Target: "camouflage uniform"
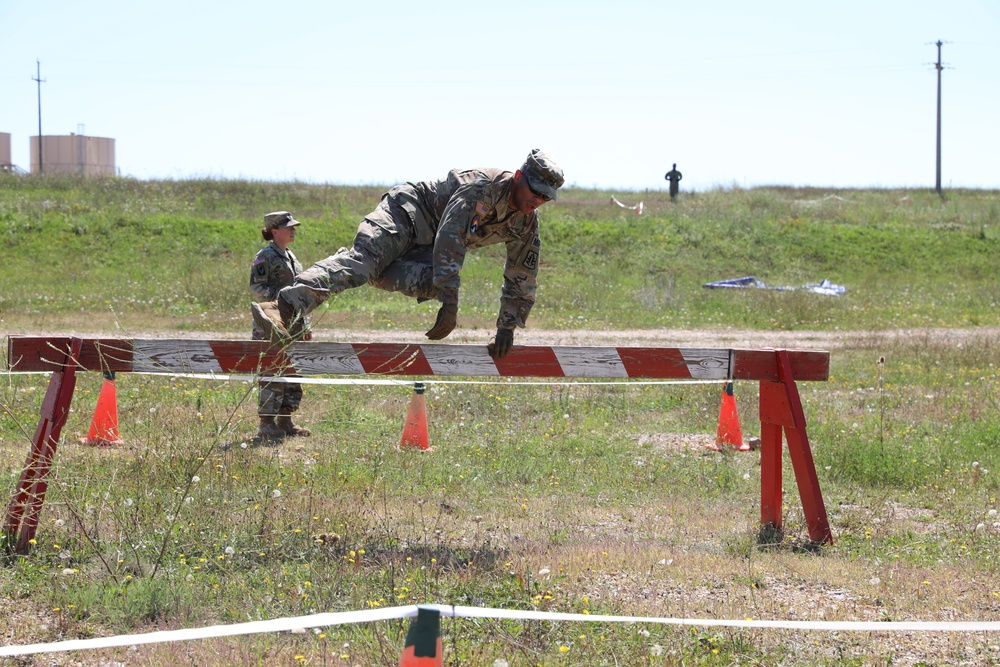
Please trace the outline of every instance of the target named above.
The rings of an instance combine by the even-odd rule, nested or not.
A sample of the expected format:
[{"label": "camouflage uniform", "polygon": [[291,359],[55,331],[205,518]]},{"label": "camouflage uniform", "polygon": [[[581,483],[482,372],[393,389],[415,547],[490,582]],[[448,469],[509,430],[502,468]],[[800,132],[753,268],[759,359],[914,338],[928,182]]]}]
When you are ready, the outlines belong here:
[{"label": "camouflage uniform", "polygon": [[436,299],[443,304],[457,304],[459,299],[460,273],[467,250],[499,243],[506,244],[506,261],[497,328],[523,327],[534,302],[540,249],[537,213],[523,214],[507,206],[515,173],[496,169],[451,170],[445,179],[397,185],[384,194],[377,208],[360,223],[352,248],[342,248],[334,255],[318,262],[296,277],[296,283],[316,291],[296,290],[298,298],[306,301],[295,305],[309,312],[331,295],[365,283],[389,291],[397,291],[420,300]]},{"label": "camouflage uniform", "polygon": [[[276,298],[280,289],[293,284],[296,276],[304,269],[290,250],[282,250],[272,241],[257,253],[252,265],[250,275],[250,290],[252,298],[258,302],[272,301]],[[275,416],[284,408],[295,411],[299,408],[303,392],[301,384],[261,381],[258,403],[258,414],[262,416]],[[255,322],[252,334],[253,340],[265,340],[269,338]]]}]

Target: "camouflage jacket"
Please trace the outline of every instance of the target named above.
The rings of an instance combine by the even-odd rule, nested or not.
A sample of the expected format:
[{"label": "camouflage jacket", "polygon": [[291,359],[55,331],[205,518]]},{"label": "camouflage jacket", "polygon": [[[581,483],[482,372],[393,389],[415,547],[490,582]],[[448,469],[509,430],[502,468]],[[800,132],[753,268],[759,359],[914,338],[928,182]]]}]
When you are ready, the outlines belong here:
[{"label": "camouflage jacket", "polygon": [[444,180],[404,184],[393,188],[387,194],[406,210],[414,223],[417,245],[433,245],[433,280],[440,302],[457,304],[461,270],[467,250],[499,243],[506,244],[506,258],[499,316],[497,322],[498,328],[512,329],[516,326],[523,327],[535,300],[540,249],[539,225],[536,213],[524,214],[507,207],[514,173],[497,169],[473,169],[469,170],[452,170]]},{"label": "camouflage jacket", "polygon": [[[282,250],[272,241],[257,253],[253,261],[250,274],[250,290],[252,298],[257,302],[272,301],[277,298],[278,293],[282,288],[293,284],[296,275],[302,272],[303,268],[291,250]],[[262,338],[264,333],[255,326],[254,330],[255,338],[259,333]]]}]

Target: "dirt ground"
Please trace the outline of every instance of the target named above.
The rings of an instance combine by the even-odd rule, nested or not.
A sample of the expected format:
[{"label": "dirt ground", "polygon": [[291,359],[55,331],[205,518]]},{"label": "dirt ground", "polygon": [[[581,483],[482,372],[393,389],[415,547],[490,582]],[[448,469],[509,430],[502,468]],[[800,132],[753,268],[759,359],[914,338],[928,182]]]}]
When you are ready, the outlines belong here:
[{"label": "dirt ground", "polygon": [[[973,328],[927,328],[837,331],[816,331],[808,330],[786,331],[747,330],[729,328],[713,329],[543,330],[529,328],[518,330],[515,335],[515,345],[627,346],[638,347],[646,346],[712,348],[773,348],[826,350],[874,348],[900,341],[960,344],[964,341],[1000,338],[1000,327],[977,327]],[[346,329],[340,331],[321,327],[315,331],[314,340],[337,342],[389,342],[428,343],[423,331]],[[155,331],[129,331],[128,338],[172,338],[233,339],[243,336],[217,332],[177,332],[159,330]],[[495,331],[491,329],[469,329],[459,328],[442,343],[463,344],[487,343]],[[85,337],[114,337],[118,335],[106,332],[71,332],[60,330],[29,334],[35,336],[56,336],[77,335]]]},{"label": "dirt ground", "polygon": [[[654,346],[721,348],[760,348],[817,349],[828,350],[872,347],[899,340],[928,340],[959,343],[965,340],[1000,337],[1000,326],[962,329],[934,328],[881,330],[877,331],[771,331],[728,329],[657,329],[635,330],[519,330],[515,336],[515,345],[585,345]],[[466,332],[460,330],[449,337],[449,342],[473,343],[488,339],[492,332],[484,330]],[[398,331],[387,335],[383,332],[364,332],[375,340],[403,340]],[[413,332],[404,340],[417,341],[423,338],[421,332]],[[350,332],[350,338],[331,338],[331,340],[358,340],[356,332]]]}]

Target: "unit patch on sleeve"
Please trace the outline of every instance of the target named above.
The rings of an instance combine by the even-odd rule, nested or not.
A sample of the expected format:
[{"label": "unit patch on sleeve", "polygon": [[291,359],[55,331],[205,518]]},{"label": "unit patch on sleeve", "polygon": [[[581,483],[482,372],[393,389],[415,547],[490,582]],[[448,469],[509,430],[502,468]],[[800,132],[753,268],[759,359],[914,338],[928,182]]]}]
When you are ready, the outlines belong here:
[{"label": "unit patch on sleeve", "polygon": [[266,278],[267,274],[267,262],[265,258],[259,255],[254,261],[253,270],[254,276],[258,279],[254,282],[262,282],[262,280],[258,280]]},{"label": "unit patch on sleeve", "polygon": [[523,263],[524,266],[529,269],[535,269],[537,266],[538,257],[538,253],[534,251],[529,251],[525,256]]}]

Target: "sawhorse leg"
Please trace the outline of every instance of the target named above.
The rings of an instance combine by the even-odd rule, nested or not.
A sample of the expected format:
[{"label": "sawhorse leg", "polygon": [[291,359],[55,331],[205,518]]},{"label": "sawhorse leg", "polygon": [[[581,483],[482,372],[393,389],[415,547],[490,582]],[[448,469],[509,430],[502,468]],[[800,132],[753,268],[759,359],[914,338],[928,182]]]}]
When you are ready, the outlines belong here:
[{"label": "sawhorse leg", "polygon": [[77,362],[82,346],[82,339],[70,338],[70,351],[65,354],[60,370],[53,372],[42,404],[40,419],[17,489],[8,509],[4,529],[7,547],[18,554],[28,554],[34,538],[47,487],[47,477],[52,465],[61,431],[66,421],[75,387]]},{"label": "sawhorse leg", "polygon": [[762,537],[767,533],[780,534],[782,526],[782,428],[785,433],[810,538],[813,542],[832,544],[833,540],[806,431],[806,424],[799,394],[793,377],[787,350],[775,350],[779,381],[761,381],[760,386],[761,457],[761,513]]}]

